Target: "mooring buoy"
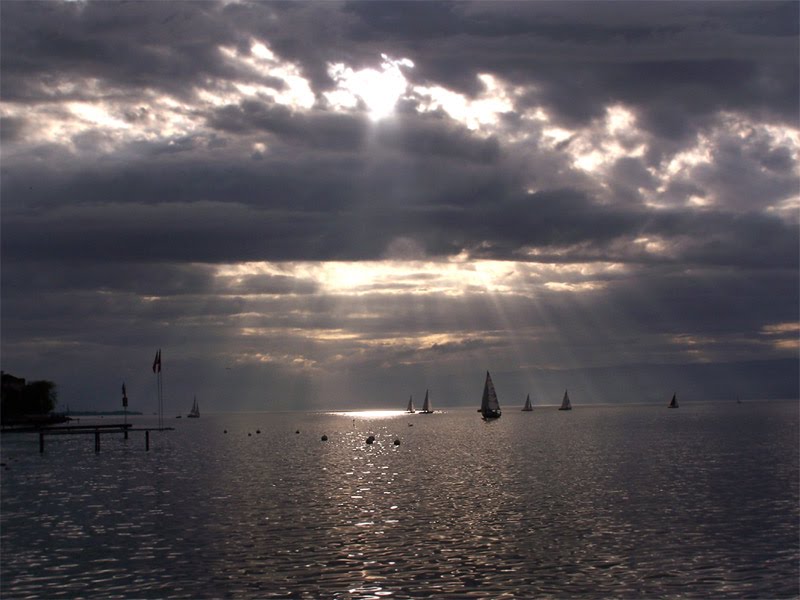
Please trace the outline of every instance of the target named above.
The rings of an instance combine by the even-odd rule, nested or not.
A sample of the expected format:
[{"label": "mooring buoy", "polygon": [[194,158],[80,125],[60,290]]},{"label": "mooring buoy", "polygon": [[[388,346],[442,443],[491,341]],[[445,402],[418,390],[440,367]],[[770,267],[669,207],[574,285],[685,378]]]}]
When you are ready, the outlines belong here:
[{"label": "mooring buoy", "polygon": [[326,441],[328,440],[328,436],[326,435],[322,435],[321,440],[322,441]]},{"label": "mooring buoy", "polygon": [[366,439],[366,443],[368,444],[372,444],[375,440],[375,437],[371,435]]}]

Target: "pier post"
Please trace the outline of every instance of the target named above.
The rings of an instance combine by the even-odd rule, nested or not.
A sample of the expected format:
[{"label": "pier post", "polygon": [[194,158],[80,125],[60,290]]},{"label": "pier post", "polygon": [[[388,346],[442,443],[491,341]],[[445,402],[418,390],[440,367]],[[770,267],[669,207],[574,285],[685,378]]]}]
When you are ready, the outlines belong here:
[{"label": "pier post", "polygon": [[146,443],[146,451],[149,451],[150,441],[150,431],[148,430],[146,430],[146,437],[145,435]]},{"label": "pier post", "polygon": [[127,440],[128,440],[128,429],[129,428],[125,427],[124,432],[124,439]]},{"label": "pier post", "polygon": [[39,449],[40,453],[44,453],[44,432],[39,432]]},{"label": "pier post", "polygon": [[95,452],[98,453],[100,452],[100,433],[96,429],[95,434]]}]

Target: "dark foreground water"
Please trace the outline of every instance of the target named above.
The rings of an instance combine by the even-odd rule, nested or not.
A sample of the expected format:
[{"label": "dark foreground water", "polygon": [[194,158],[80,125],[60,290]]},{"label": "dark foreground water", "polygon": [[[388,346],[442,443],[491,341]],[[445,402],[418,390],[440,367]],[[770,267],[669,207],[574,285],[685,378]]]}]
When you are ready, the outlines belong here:
[{"label": "dark foreground water", "polygon": [[[45,454],[39,455],[37,436],[3,434],[0,587],[2,598],[273,598],[451,598],[612,597],[761,598],[799,596],[798,402],[685,404],[675,411],[658,406],[578,407],[569,413],[541,407],[528,414],[508,407],[499,421],[484,424],[472,408],[429,415],[291,414],[220,414],[168,422],[176,431],[151,434],[151,452],[144,452],[144,432],[104,437],[96,455],[93,436],[48,437]],[[377,437],[373,445],[364,444],[368,434]],[[152,418],[139,418],[136,424],[153,423]]]}]

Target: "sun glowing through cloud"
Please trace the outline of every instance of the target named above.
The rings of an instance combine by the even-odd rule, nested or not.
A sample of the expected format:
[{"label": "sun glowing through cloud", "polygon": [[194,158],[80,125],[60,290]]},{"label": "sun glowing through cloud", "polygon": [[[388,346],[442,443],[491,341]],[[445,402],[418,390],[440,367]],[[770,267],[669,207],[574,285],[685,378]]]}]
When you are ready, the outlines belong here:
[{"label": "sun glowing through cloud", "polygon": [[342,63],[331,63],[328,67],[328,73],[337,84],[337,89],[324,94],[328,102],[336,109],[346,108],[351,109],[357,106],[359,99],[364,103],[372,120],[379,120],[392,114],[399,99],[407,90],[408,83],[400,68],[414,68],[414,63],[406,58],[392,59],[383,53],[380,70],[369,68],[356,70]]}]

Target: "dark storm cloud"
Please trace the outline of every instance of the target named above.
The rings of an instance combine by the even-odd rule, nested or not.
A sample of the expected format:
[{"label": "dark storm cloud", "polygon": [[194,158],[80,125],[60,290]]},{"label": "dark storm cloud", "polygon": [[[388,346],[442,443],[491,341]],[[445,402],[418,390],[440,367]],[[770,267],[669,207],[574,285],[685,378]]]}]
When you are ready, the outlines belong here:
[{"label": "dark storm cloud", "polygon": [[196,203],[192,205],[166,204],[153,207],[132,206],[127,208],[116,206],[79,208],[59,210],[40,216],[11,217],[4,219],[3,252],[9,258],[31,257],[41,260],[68,257],[72,260],[161,262],[167,261],[210,262],[249,260],[317,259],[340,255],[347,258],[356,257],[345,236],[348,224],[337,218],[333,228],[325,214],[258,211],[236,204],[223,205]]},{"label": "dark storm cloud", "polygon": [[[331,169],[330,180],[302,181],[303,164],[268,171],[211,169],[186,185],[181,171],[96,173],[96,179],[85,172],[72,183],[38,181],[30,193],[46,205],[68,200],[71,206],[33,212],[15,210],[12,201],[3,218],[3,248],[5,257],[107,261],[165,261],[230,262],[238,260],[342,259],[381,258],[393,238],[410,235],[432,254],[452,254],[466,248],[490,258],[521,258],[519,248],[562,250],[573,246],[575,251],[554,261],[637,259],[635,254],[621,255],[609,245],[616,240],[630,241],[643,235],[664,236],[674,240],[670,257],[655,260],[790,267],[796,265],[797,226],[775,217],[752,212],[739,215],[720,210],[680,210],[652,212],[640,207],[598,204],[581,192],[568,189],[512,196],[496,173],[481,176],[480,170],[443,169],[446,176],[464,177],[446,187],[440,174],[431,173],[424,190],[402,182],[403,170],[396,164],[378,167],[363,179]],[[747,182],[740,183],[738,196],[723,177],[718,183],[744,205],[764,204],[764,195],[740,198]],[[17,184],[12,176],[3,193],[13,198],[24,191],[24,181]],[[214,195],[216,188],[231,201],[222,203],[201,200],[204,195]],[[381,182],[392,182],[400,172],[396,188],[381,189]]]},{"label": "dark storm cloud", "polygon": [[298,143],[318,149],[351,149],[361,147],[367,132],[368,125],[365,118],[325,113],[319,113],[312,115],[299,114],[284,106],[266,104],[262,102],[248,101],[236,106],[230,105],[219,109],[209,116],[208,122],[211,127],[225,132],[240,133],[262,131],[279,136],[283,143]]},{"label": "dark storm cloud", "polygon": [[3,118],[0,122],[0,141],[7,142],[12,142],[18,140],[24,131],[25,123],[24,119],[16,118]]},{"label": "dark storm cloud", "polygon": [[425,160],[454,159],[486,165],[498,164],[502,157],[502,151],[496,138],[492,137],[486,139],[476,138],[460,127],[455,127],[449,122],[434,117],[429,119],[411,118],[404,118],[378,129],[377,139],[389,149],[397,150],[410,157],[418,157]]},{"label": "dark storm cloud", "polygon": [[216,44],[236,45],[241,40],[225,21],[218,19],[220,8],[217,4],[201,2],[174,3],[160,2],[151,4],[119,2],[28,2],[4,4],[2,31],[4,51],[0,61],[4,76],[4,99],[11,101],[35,101],[84,98],[86,91],[79,88],[60,91],[53,86],[58,80],[81,76],[102,78],[122,95],[141,88],[151,87],[183,96],[191,92],[191,81],[207,76],[224,74],[229,68],[220,57]]},{"label": "dark storm cloud", "polygon": [[1,278],[3,287],[9,290],[26,289],[26,295],[36,295],[49,291],[66,292],[85,291],[122,292],[147,296],[166,296],[208,293],[213,287],[213,269],[206,265],[166,263],[154,269],[152,265],[130,262],[121,266],[115,263],[111,265],[93,258],[86,261],[72,260],[61,262],[57,268],[48,269],[48,265],[30,261],[12,261],[4,262]]}]

